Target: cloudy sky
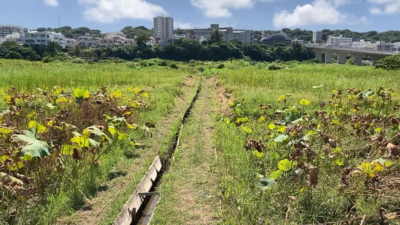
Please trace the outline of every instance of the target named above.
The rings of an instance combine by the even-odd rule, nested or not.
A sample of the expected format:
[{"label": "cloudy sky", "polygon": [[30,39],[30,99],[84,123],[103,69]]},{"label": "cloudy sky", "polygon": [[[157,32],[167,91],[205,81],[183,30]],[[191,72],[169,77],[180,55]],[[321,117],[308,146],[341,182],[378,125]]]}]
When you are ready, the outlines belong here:
[{"label": "cloudy sky", "polygon": [[379,31],[394,30],[400,30],[400,0],[0,0],[0,24],[14,24],[30,28],[45,27],[58,27],[58,18],[60,14],[62,26],[66,25],[74,27],[84,26],[101,30],[105,32],[119,30],[126,26],[136,26],[143,25],[149,28],[153,27],[152,20],[154,16],[165,15],[173,17],[175,21],[175,28],[197,28],[208,27],[210,23],[218,23],[224,26],[259,30],[266,29],[297,28],[315,30],[326,28],[331,29],[349,29],[359,31],[366,31],[375,30]]}]

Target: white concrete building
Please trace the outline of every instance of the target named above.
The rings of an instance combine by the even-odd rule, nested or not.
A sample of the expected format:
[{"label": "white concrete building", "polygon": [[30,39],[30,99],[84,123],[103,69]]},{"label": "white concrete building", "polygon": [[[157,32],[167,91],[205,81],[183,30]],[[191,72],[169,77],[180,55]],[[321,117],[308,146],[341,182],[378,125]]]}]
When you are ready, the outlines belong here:
[{"label": "white concrete building", "polygon": [[174,21],[172,17],[169,17],[159,16],[154,18],[154,37],[157,44],[166,40],[172,40],[174,36],[173,37],[174,25]]},{"label": "white concrete building", "polygon": [[32,31],[27,33],[25,37],[22,37],[23,43],[24,44],[30,46],[47,46],[49,42],[58,42],[62,48],[65,48],[65,40],[66,38],[61,33],[57,33],[49,31],[44,31],[40,32],[36,31]]},{"label": "white concrete building", "polygon": [[99,47],[103,47],[122,46],[132,45],[136,44],[135,40],[126,38],[126,35],[121,32],[117,32],[115,33],[106,33],[106,37],[101,39],[100,40],[98,44]]},{"label": "white concrete building", "polygon": [[233,40],[237,40],[247,44],[252,43],[253,43],[253,30],[235,29],[231,27],[220,28],[218,24],[211,24],[210,28],[196,29],[190,29],[186,30],[186,35],[188,39],[194,39],[199,41],[202,42],[204,38],[207,39],[211,34],[214,30],[218,29],[218,31],[222,33],[222,39],[229,41]]},{"label": "white concrete building", "polygon": [[25,36],[25,34],[27,34],[29,30],[20,26],[10,25],[0,25],[0,37],[5,37],[14,33],[19,33],[21,37]]},{"label": "white concrete building", "polygon": [[71,48],[75,47],[77,43],[77,40],[73,39],[66,38],[65,43],[66,47]]},{"label": "white concrete building", "polygon": [[295,42],[296,42],[300,44],[300,45],[304,45],[304,40],[300,40],[296,39],[292,41]]},{"label": "white concrete building", "polygon": [[322,36],[323,38],[322,33],[322,31],[314,31],[313,34],[313,40],[312,38],[313,42],[322,41]]},{"label": "white concrete building", "polygon": [[352,45],[352,38],[346,38],[341,35],[337,36],[339,37],[332,36],[328,36],[327,45],[328,46],[334,46],[351,47]]},{"label": "white concrete building", "polygon": [[86,33],[85,35],[78,37],[76,44],[77,45],[79,45],[84,48],[89,47],[97,47],[100,41],[100,38],[95,37],[91,36],[91,34],[90,33]]}]

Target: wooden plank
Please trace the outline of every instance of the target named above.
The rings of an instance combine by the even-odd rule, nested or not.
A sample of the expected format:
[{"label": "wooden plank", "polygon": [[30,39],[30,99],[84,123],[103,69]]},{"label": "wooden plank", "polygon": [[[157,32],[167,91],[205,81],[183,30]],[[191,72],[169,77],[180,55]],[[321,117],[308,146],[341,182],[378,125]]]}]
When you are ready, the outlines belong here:
[{"label": "wooden plank", "polygon": [[[117,217],[113,224],[116,225],[130,225],[132,222],[132,215],[130,212],[136,213],[137,209],[138,211],[142,204],[142,199],[139,195],[139,193],[148,192],[149,192],[153,184],[153,181],[155,181],[157,177],[158,173],[161,169],[162,168],[162,164],[160,158],[157,156],[155,160],[153,162],[148,171],[136,189],[134,193],[133,193],[125,204],[120,213]],[[133,210],[135,209],[136,211]]]}]

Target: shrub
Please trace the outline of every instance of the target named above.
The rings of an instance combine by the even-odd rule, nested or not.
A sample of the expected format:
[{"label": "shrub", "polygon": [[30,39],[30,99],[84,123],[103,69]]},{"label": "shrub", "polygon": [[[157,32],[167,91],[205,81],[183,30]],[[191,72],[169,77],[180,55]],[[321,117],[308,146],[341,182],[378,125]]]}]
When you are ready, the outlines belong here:
[{"label": "shrub", "polygon": [[197,69],[201,72],[204,72],[206,70],[202,67],[200,67]]},{"label": "shrub", "polygon": [[140,58],[137,58],[133,59],[133,62],[140,62],[142,60]]},{"label": "shrub", "polygon": [[11,51],[7,53],[4,58],[7,59],[23,59],[23,58],[20,53],[13,51]]},{"label": "shrub", "polygon": [[217,68],[220,69],[222,69],[226,66],[224,64],[220,64],[220,66],[219,64]]},{"label": "shrub", "polygon": [[281,67],[277,66],[273,65],[275,64],[270,64],[272,65],[269,65],[268,69],[271,70],[281,70]]},{"label": "shrub", "polygon": [[43,58],[42,61],[44,63],[49,63],[54,61],[54,60],[51,56],[47,56]]},{"label": "shrub", "polygon": [[170,68],[174,69],[178,69],[179,67],[174,63],[173,62],[170,66]]},{"label": "shrub", "polygon": [[158,65],[161,66],[168,66],[168,62],[164,60],[160,60],[162,61],[158,61]]},{"label": "shrub", "polygon": [[196,61],[192,59],[192,60],[189,61],[189,66],[194,67],[195,67],[196,63]]},{"label": "shrub", "polygon": [[80,58],[75,58],[77,59],[74,59],[73,58],[72,63],[82,64],[86,62],[84,60]]},{"label": "shrub", "polygon": [[346,64],[349,65],[355,65],[354,59],[352,58],[350,58],[346,60]]},{"label": "shrub", "polygon": [[312,59],[303,61],[302,63],[305,64],[321,64],[322,62],[322,61],[316,58],[314,58]]},{"label": "shrub", "polygon": [[151,61],[149,62],[148,63],[149,66],[154,66],[155,64],[155,63]]},{"label": "shrub", "polygon": [[387,70],[399,70],[400,68],[400,55],[396,55],[392,56],[389,56],[382,59],[378,61],[375,68],[381,68]]},{"label": "shrub", "polygon": [[141,61],[140,64],[141,67],[147,67],[148,65],[149,64],[145,61]]}]

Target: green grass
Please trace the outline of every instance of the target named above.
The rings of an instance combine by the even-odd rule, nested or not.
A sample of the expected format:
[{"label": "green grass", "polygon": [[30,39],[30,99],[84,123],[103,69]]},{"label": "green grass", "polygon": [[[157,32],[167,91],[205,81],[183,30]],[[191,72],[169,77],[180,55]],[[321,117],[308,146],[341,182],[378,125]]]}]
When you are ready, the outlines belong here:
[{"label": "green grass", "polygon": [[[253,134],[246,134],[239,126],[229,125],[222,121],[216,123],[216,133],[214,141],[218,151],[219,185],[219,195],[225,204],[223,218],[224,224],[289,224],[336,222],[346,219],[346,208],[354,206],[353,217],[366,215],[372,222],[379,217],[379,208],[382,207],[389,211],[397,207],[398,201],[391,199],[396,195],[394,191],[383,194],[378,197],[374,195],[362,194],[367,190],[363,183],[363,179],[353,178],[351,188],[339,189],[341,173],[346,166],[359,165],[363,162],[369,162],[381,156],[375,155],[368,158],[359,150],[354,150],[370,143],[370,138],[376,138],[376,134],[366,138],[350,135],[352,128],[349,120],[338,117],[349,132],[341,130],[340,126],[330,125],[321,129],[337,141],[343,152],[331,160],[327,157],[318,161],[307,161],[312,164],[319,166],[318,185],[312,188],[308,188],[306,183],[307,177],[297,178],[293,175],[294,171],[286,173],[279,178],[274,186],[263,193],[259,190],[259,181],[261,177],[269,178],[271,173],[277,170],[277,163],[294,151],[289,145],[273,143],[278,131],[268,129],[268,124],[278,122],[280,117],[274,114],[275,110],[282,109],[283,103],[276,100],[282,95],[291,94],[286,105],[306,108],[309,116],[313,117],[315,111],[326,110],[320,109],[319,102],[323,101],[329,106],[329,100],[336,101],[332,98],[333,90],[342,90],[346,100],[347,89],[354,87],[363,90],[371,89],[376,90],[380,87],[393,88],[396,93],[400,93],[400,84],[398,80],[398,71],[377,70],[371,67],[344,66],[338,65],[292,65],[287,69],[275,71],[270,71],[264,66],[241,65],[239,61],[232,63],[225,63],[226,67],[232,69],[218,74],[219,85],[234,96],[229,101],[244,99],[244,104],[235,112],[231,109],[226,109],[226,115],[231,114],[232,120],[241,117],[248,116],[251,121],[242,125],[253,129]],[[266,146],[264,156],[259,159],[249,150],[245,150],[244,146],[249,139],[261,140]],[[309,141],[312,149],[320,156],[325,156],[322,139],[317,136]],[[380,106],[371,110],[364,108],[360,111],[378,115],[379,108],[392,108],[378,99]],[[383,126],[388,139],[397,133],[389,130],[393,127],[384,125],[379,122],[379,126]],[[299,104],[300,99],[306,99],[312,102],[310,106],[304,107]],[[272,108],[265,111],[259,108],[259,104],[271,104]],[[333,161],[338,158],[344,161],[344,166],[338,166]],[[263,114],[266,118],[266,123],[259,123],[258,119]],[[398,117],[398,110],[390,111],[391,116]],[[304,122],[304,129],[308,130],[308,122]],[[324,85],[319,90],[312,87],[320,85]],[[392,169],[396,171],[398,160],[394,160],[396,165]],[[394,105],[399,98],[397,94],[394,98]],[[384,172],[381,176],[393,176]],[[380,116],[389,116],[382,112]],[[373,150],[380,146],[373,145]],[[274,158],[277,153],[279,158]]]},{"label": "green grass", "polygon": [[[138,123],[141,127],[146,122],[151,121],[157,124],[165,116],[175,107],[174,103],[176,98],[182,94],[181,85],[183,78],[188,74],[184,71],[158,67],[151,67],[140,69],[132,69],[129,63],[113,64],[108,63],[91,65],[89,64],[55,63],[46,64],[34,62],[7,60],[0,60],[0,106],[0,110],[6,109],[6,105],[3,99],[8,88],[15,87],[18,92],[39,94],[37,88],[51,90],[53,86],[60,86],[68,91],[79,87],[93,91],[99,90],[101,86],[107,86],[109,90],[121,90],[126,96],[121,102],[130,104],[127,99],[134,95],[128,92],[128,88],[140,88],[146,90],[150,95],[148,102],[149,108],[139,114]],[[54,193],[45,193],[46,201],[31,207],[17,207],[17,220],[14,220],[13,224],[51,224],[59,217],[68,215],[79,209],[85,202],[85,198],[92,198],[96,196],[98,186],[106,180],[109,174],[119,163],[133,163],[132,159],[127,158],[132,148],[126,141],[109,146],[109,152],[102,156],[98,167],[80,167],[79,176],[71,179],[71,174],[75,173],[70,166],[75,164],[72,159],[63,163],[67,166],[62,174],[68,174],[65,179],[60,181],[54,189]],[[150,142],[143,131],[131,131],[129,135],[145,145]],[[142,156],[143,151],[155,151],[155,156],[158,150],[146,148],[135,152]],[[35,108],[45,108],[45,103],[39,104]],[[148,165],[144,162],[142,170],[146,170]],[[119,198],[118,203],[125,201],[127,199]],[[140,161],[152,161],[153,157]],[[28,129],[23,124],[19,129]],[[58,175],[55,171],[50,177]],[[125,192],[122,196],[128,196]],[[25,204],[22,200],[19,204]],[[3,218],[3,222],[8,218]]]}]

